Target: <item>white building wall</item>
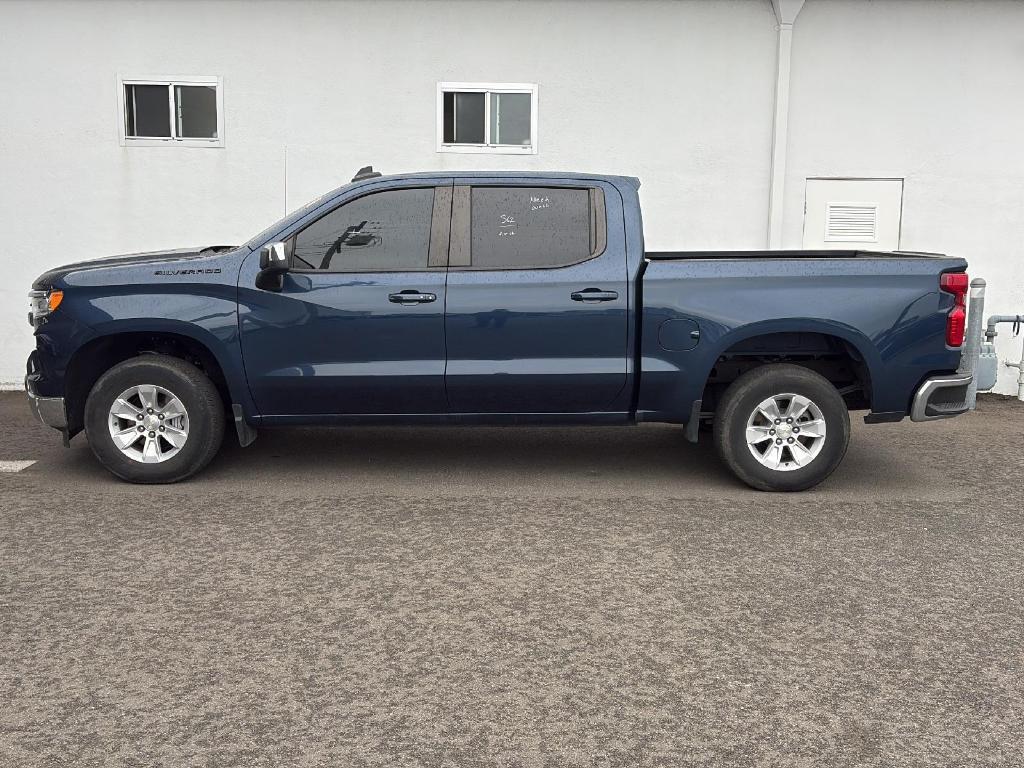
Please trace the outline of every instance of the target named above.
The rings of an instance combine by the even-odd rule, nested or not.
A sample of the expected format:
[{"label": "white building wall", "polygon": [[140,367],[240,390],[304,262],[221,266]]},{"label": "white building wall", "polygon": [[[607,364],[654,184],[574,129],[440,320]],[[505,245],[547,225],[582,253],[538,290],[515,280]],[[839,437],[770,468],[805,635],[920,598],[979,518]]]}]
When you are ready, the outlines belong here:
[{"label": "white building wall", "polygon": [[[0,263],[7,274],[0,289],[0,381],[19,382],[32,340],[25,315],[27,285],[39,272],[64,261],[127,251],[243,241],[285,212],[350,179],[357,167],[371,163],[387,172],[470,168],[591,170],[642,176],[651,245],[709,247],[725,242],[755,248],[763,243],[772,94],[773,16],[768,2],[745,0],[709,2],[374,2],[195,3],[51,2],[0,3],[0,101],[4,106],[0,151]],[[225,148],[123,147],[118,144],[117,73],[220,75],[224,80]],[[435,135],[436,82],[449,80],[539,83],[539,154],[530,156],[438,154]]]},{"label": "white building wall", "polygon": [[[805,178],[817,176],[904,177],[901,249],[945,252],[968,259],[972,277],[981,276],[988,281],[986,315],[1024,312],[1024,2],[1009,0],[994,2],[808,0],[794,25],[784,246],[801,247]],[[1011,339],[1004,325],[996,344],[1002,359],[1020,359],[1021,339]],[[1016,394],[1016,369],[1002,368],[997,391]]]},{"label": "white building wall", "polygon": [[[27,285],[44,269],[70,260],[130,251],[242,241],[287,211],[348,180],[358,167],[370,163],[387,172],[444,169],[515,169],[588,170],[641,176],[647,244],[653,249],[760,248],[766,244],[777,25],[769,0],[426,2],[137,3],[98,0],[91,2],[0,2],[0,265],[0,383],[19,383],[33,338],[25,318]],[[1014,250],[1024,237],[1023,87],[1024,3],[808,0],[795,25],[784,247],[800,247],[804,177],[827,175],[906,177],[903,247],[940,250],[964,256],[993,284],[990,312],[1023,309],[1024,276]],[[224,82],[225,147],[215,148],[119,146],[118,75],[218,75]],[[538,155],[437,154],[435,100],[438,80],[539,83]]]}]

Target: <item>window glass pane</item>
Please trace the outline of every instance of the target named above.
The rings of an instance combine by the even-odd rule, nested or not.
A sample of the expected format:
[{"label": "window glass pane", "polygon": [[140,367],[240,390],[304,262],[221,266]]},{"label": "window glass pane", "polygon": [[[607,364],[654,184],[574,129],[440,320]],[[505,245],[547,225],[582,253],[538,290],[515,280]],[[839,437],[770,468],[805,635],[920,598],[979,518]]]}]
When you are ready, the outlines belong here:
[{"label": "window glass pane", "polygon": [[434,190],[430,187],[384,191],[353,200],[329,213],[300,232],[296,238],[294,254],[298,268],[327,270],[331,272],[421,270],[427,267]]},{"label": "window glass pane", "polygon": [[531,142],[530,132],[531,124],[531,93],[491,93],[490,134],[490,143],[504,145],[529,146]]},{"label": "window glass pane", "polygon": [[485,105],[485,93],[457,92],[454,95],[454,143],[484,144],[485,140],[485,127],[484,123]]},{"label": "window glass pane", "polygon": [[589,193],[583,189],[507,187],[473,187],[471,204],[471,257],[473,266],[496,269],[563,266],[585,260],[590,254]]},{"label": "window glass pane", "polygon": [[212,86],[175,86],[175,93],[177,116],[178,138],[217,138],[217,115],[216,88]]},{"label": "window glass pane", "polygon": [[454,109],[455,92],[443,92],[443,143],[449,144],[454,143],[455,139],[454,114]]},{"label": "window glass pane", "polygon": [[125,84],[126,137],[170,138],[170,110],[168,98],[168,85],[151,85]]}]

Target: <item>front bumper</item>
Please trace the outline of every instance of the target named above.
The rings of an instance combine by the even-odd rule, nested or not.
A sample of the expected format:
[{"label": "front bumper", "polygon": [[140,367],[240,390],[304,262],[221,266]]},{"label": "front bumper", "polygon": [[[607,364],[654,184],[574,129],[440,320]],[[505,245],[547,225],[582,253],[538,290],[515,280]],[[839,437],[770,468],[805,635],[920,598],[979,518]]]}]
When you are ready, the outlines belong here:
[{"label": "front bumper", "polygon": [[36,385],[40,378],[40,374],[35,365],[34,353],[28,359],[25,381],[25,387],[31,409],[35,416],[45,425],[60,430],[66,434],[68,426],[65,401],[64,397],[46,397],[38,395]]},{"label": "front bumper", "polygon": [[911,420],[917,422],[934,420],[953,417],[968,411],[967,392],[973,378],[971,374],[961,374],[957,373],[930,378],[924,381],[918,389],[914,397],[911,412]]}]

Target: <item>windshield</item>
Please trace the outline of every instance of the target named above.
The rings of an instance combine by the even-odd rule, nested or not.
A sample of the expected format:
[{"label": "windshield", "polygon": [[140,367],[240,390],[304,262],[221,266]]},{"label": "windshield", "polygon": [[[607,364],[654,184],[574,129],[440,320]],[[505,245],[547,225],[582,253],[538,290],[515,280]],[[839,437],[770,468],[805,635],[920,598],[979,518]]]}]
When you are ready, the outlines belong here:
[{"label": "windshield", "polygon": [[339,192],[341,188],[328,192],[303,206],[272,224],[245,243],[245,247],[252,251],[259,246],[271,235],[275,232],[285,229],[302,218],[325,201]]}]

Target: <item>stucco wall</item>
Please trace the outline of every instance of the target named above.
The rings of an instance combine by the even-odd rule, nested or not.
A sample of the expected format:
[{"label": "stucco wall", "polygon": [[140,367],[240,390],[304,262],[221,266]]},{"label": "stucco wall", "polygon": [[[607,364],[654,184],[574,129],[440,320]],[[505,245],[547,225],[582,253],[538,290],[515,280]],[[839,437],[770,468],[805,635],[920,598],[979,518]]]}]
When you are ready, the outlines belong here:
[{"label": "stucco wall", "polygon": [[[773,15],[767,2],[528,2],[188,3],[0,3],[0,91],[5,114],[0,150],[0,227],[5,234],[0,258],[7,275],[0,289],[0,381],[19,381],[32,339],[25,318],[25,290],[43,268],[71,259],[183,245],[242,241],[288,210],[348,180],[357,168],[370,162],[386,171],[477,168],[577,169],[627,173],[643,177],[649,240],[654,246],[736,244],[756,248],[763,240],[772,95]],[[225,148],[119,146],[116,80],[117,74],[210,74],[224,77]],[[539,82],[539,154],[532,156],[438,154],[435,150],[435,89],[440,80]]]},{"label": "stucco wall", "polygon": [[[794,25],[784,242],[789,247],[801,246],[805,178],[816,176],[904,177],[901,248],[909,250],[940,251],[968,258],[971,276],[983,276],[988,282],[986,315],[1024,312],[1024,98],[1024,2],[993,2],[808,0]],[[996,343],[1003,359],[1020,359],[1021,339],[1011,339],[1006,325]],[[998,391],[1016,394],[1016,369],[1002,368]]]},{"label": "stucco wall", "polygon": [[[84,3],[0,2],[0,232],[0,269],[0,383],[19,383],[33,338],[25,318],[27,285],[43,269],[68,260],[136,250],[241,241],[287,211],[350,178],[357,167],[370,163],[387,172],[479,168],[582,169],[641,176],[648,245],[653,248],[760,248],[766,243],[776,32],[769,0],[667,0],[663,2],[445,2],[130,3],[100,1]],[[1024,276],[1014,250],[1024,238],[1023,104],[1024,3],[808,0],[794,28],[792,97],[784,245],[800,247],[804,177],[814,175],[905,176],[904,247],[945,250],[972,259],[972,271],[996,283],[991,311],[1010,311],[1024,306]],[[117,73],[219,75],[224,79],[225,148],[123,147],[118,144]],[[539,154],[530,156],[438,154],[435,150],[435,87],[440,80],[539,83]]]}]

